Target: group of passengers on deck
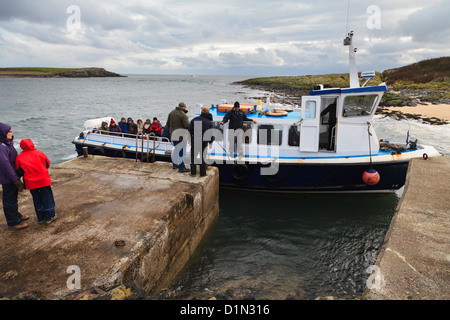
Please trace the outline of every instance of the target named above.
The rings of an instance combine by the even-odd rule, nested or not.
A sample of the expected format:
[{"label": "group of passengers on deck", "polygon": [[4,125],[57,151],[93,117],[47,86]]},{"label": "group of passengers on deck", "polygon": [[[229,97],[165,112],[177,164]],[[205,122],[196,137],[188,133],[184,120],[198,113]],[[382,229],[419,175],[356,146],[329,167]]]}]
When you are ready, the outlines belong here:
[{"label": "group of passengers on deck", "polygon": [[161,137],[163,132],[163,127],[160,121],[155,117],[154,117],[152,122],[150,119],[146,119],[145,122],[140,118],[136,120],[136,124],[130,116],[127,120],[125,117],[122,117],[120,122],[116,124],[115,119],[111,118],[109,126],[106,121],[103,121],[100,127],[93,131],[102,134],[119,135],[123,134],[127,134],[127,136],[133,137],[136,135],[149,134],[154,133],[157,137]]}]

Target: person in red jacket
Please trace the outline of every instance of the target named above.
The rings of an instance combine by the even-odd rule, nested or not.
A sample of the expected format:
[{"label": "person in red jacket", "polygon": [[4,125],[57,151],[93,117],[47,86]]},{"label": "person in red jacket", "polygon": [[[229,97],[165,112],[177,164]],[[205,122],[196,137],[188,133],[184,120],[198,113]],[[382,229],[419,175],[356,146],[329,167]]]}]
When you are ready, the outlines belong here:
[{"label": "person in red jacket", "polygon": [[155,117],[153,119],[152,126],[150,128],[150,132],[152,132],[156,134],[156,136],[161,136],[163,128],[159,120]]},{"label": "person in red jacket", "polygon": [[23,175],[24,183],[25,188],[31,192],[35,209],[39,224],[44,223],[49,224],[57,218],[55,214],[55,204],[51,186],[51,180],[47,170],[50,165],[50,162],[46,155],[41,151],[36,149],[31,139],[25,139],[20,142],[20,146],[23,152],[16,157],[15,165],[17,173],[21,176]]}]

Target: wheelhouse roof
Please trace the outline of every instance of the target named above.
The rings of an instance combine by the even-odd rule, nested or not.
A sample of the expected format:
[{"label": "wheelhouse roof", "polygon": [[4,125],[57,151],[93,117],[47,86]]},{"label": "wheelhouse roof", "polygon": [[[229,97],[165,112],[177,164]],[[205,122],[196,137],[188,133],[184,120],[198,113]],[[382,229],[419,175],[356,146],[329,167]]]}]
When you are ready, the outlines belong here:
[{"label": "wheelhouse roof", "polygon": [[309,95],[311,96],[322,95],[337,94],[358,93],[380,92],[382,92],[387,91],[387,87],[384,83],[377,86],[366,87],[352,88],[331,88],[320,90],[315,90],[310,92]]}]

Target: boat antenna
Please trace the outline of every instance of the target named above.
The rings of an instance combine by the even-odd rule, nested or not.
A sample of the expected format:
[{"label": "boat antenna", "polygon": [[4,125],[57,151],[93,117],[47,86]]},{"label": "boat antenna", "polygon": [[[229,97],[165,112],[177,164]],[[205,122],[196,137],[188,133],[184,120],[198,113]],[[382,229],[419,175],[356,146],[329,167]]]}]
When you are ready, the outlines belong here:
[{"label": "boat antenna", "polygon": [[346,37],[348,33],[349,20],[350,4],[350,0],[348,0],[347,13],[347,21],[345,35]]}]

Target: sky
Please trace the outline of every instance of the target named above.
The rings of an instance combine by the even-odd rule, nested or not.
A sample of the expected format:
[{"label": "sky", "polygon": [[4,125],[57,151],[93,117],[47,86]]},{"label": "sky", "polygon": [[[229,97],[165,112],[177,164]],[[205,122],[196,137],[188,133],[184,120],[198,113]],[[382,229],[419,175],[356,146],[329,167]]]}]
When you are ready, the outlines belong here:
[{"label": "sky", "polygon": [[0,0],[0,67],[100,67],[122,74],[194,74],[219,75],[286,76],[348,72],[348,49],[342,45],[347,32],[354,31],[353,43],[357,49],[356,58],[359,71],[382,71],[427,59],[450,55],[450,0],[352,0],[299,0],[295,1],[241,0],[145,0],[96,0]]}]

